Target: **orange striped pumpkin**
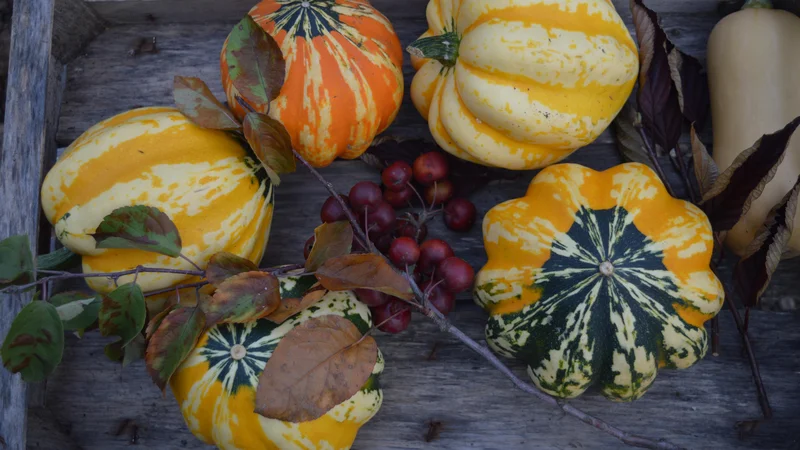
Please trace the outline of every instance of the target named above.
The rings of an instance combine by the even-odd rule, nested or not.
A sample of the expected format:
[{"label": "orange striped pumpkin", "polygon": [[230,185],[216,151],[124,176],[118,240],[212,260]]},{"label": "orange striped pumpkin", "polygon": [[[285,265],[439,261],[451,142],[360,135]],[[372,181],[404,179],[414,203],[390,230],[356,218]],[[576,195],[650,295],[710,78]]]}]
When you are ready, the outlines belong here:
[{"label": "orange striped pumpkin", "polygon": [[417,71],[411,86],[411,97],[419,112],[428,120],[431,132],[440,146],[457,157],[481,164],[519,170],[540,168],[563,159],[577,149],[594,141],[616,117],[632,91],[638,72],[638,52],[632,38],[610,0],[431,0],[427,9],[428,31],[420,38],[432,38],[412,44],[412,63]]},{"label": "orange striped pumpkin", "polygon": [[[286,79],[280,95],[269,104],[253,104],[255,109],[282,122],[291,135],[293,144],[300,154],[316,167],[325,167],[338,157],[356,159],[368,148],[375,136],[387,128],[395,118],[402,100],[404,87],[402,71],[403,53],[391,23],[366,0],[263,0],[248,12],[258,24],[277,41],[286,61]],[[227,39],[221,53],[221,72],[228,103],[240,118],[246,113],[234,97],[238,94],[229,77],[226,56]]]}]

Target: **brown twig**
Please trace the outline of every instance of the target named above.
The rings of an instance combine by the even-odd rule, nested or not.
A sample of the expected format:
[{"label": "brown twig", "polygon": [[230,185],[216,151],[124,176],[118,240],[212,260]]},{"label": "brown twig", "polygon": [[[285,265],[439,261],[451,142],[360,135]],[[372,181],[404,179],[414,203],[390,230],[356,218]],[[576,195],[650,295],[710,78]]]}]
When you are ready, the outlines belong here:
[{"label": "brown twig", "polygon": [[649,156],[657,173],[662,180],[668,192],[672,197],[676,197],[674,191],[671,186],[659,161],[654,147],[649,137],[643,127],[639,126],[638,130],[642,138]]},{"label": "brown twig", "polygon": [[181,254],[178,256],[188,262],[199,271],[203,271],[204,270],[193,261],[192,260],[181,253]]},{"label": "brown twig", "polygon": [[[406,271],[402,273],[410,285],[419,304],[409,302],[421,311],[425,315],[437,324],[441,330],[449,333],[486,360],[508,378],[520,389],[535,396],[544,402],[560,409],[566,413],[590,425],[615,437],[626,444],[637,447],[657,449],[679,449],[680,447],[664,440],[652,440],[645,437],[633,435],[619,429],[564,402],[560,402],[555,398],[539,390],[533,385],[524,381],[518,377],[492,353],[490,349],[480,344],[465,334],[445,318],[430,302],[427,296],[423,293],[411,274]],[[323,176],[300,155],[293,150],[295,156],[327,189],[335,198],[340,199],[338,192]],[[357,236],[368,241],[360,228],[357,220],[342,201],[343,208]],[[370,244],[370,252],[385,257]]]},{"label": "brown twig", "polygon": [[750,342],[748,334],[745,328],[738,310],[736,307],[728,289],[724,286],[727,305],[733,316],[734,321],[741,336],[745,351],[746,352],[750,363],[752,375],[756,386],[759,402],[764,417],[768,419],[772,418],[773,413],[770,405],[765,387],[762,379],[757,361]]}]

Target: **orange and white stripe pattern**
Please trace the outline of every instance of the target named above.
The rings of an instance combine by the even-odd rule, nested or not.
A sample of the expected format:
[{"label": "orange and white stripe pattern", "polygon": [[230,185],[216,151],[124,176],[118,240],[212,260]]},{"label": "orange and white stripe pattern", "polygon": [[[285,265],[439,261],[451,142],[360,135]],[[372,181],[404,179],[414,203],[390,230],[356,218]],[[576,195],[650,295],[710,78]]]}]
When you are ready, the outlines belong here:
[{"label": "orange and white stripe pattern", "polygon": [[[154,267],[194,270],[186,260],[133,249],[98,249],[92,235],[107,214],[120,207],[138,205],[153,206],[167,214],[177,227],[182,240],[183,254],[203,267],[214,252],[227,251],[259,263],[266,245],[273,213],[273,189],[263,168],[253,154],[229,133],[201,128],[193,124],[176,109],[164,107],[148,107],[125,112],[94,125],[73,142],[45,178],[41,194],[43,209],[61,244],[82,256],[83,272],[112,272],[132,269],[139,265]],[[145,292],[166,288],[186,280],[187,276],[176,274],[140,273],[136,281]],[[90,288],[107,293],[115,287],[114,282],[107,278],[88,278]],[[133,280],[133,275],[118,279],[119,285]]]},{"label": "orange and white stripe pattern", "polygon": [[[404,89],[402,69],[403,53],[391,23],[365,0],[264,0],[248,12],[260,26],[277,41],[286,61],[285,83],[279,96],[268,105],[258,104],[251,105],[258,111],[267,113],[286,127],[298,152],[314,166],[323,168],[337,158],[355,159],[367,149],[375,137],[392,123],[400,107]],[[221,72],[228,103],[240,118],[246,113],[236,100],[238,93],[229,78],[224,45],[221,54]]]},{"label": "orange and white stripe pattern", "polygon": [[438,36],[454,29],[461,38],[456,65],[448,69],[435,60],[411,57],[417,72],[411,86],[412,99],[420,113],[428,120],[432,134],[440,146],[458,157],[481,164],[518,170],[540,168],[561,160],[577,149],[594,141],[609,125],[619,112],[632,91],[638,73],[639,59],[634,41],[610,0],[431,0],[427,9],[428,30],[422,37]]}]

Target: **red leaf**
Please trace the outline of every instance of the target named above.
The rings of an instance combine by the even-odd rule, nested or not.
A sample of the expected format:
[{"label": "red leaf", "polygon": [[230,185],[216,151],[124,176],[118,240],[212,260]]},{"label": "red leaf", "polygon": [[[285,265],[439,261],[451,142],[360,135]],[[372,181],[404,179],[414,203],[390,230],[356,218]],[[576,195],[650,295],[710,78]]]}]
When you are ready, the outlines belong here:
[{"label": "red leaf", "polygon": [[251,261],[228,252],[220,252],[211,256],[206,271],[206,277],[210,284],[217,287],[227,279],[244,272],[257,271],[258,267]]},{"label": "red leaf", "polygon": [[315,229],[315,239],[314,244],[305,265],[305,270],[309,272],[314,271],[330,259],[349,254],[351,250],[353,238],[353,231],[349,222],[343,221],[332,223],[323,223]]},{"label": "red leaf", "polygon": [[231,111],[221,104],[214,96],[206,84],[200,78],[175,76],[173,86],[173,97],[178,109],[193,122],[203,128],[225,130],[236,130],[242,127]]},{"label": "red leaf", "polygon": [[159,324],[157,330],[153,333],[147,346],[145,357],[147,369],[151,377],[163,392],[171,377],[183,361],[193,349],[205,326],[205,319],[202,311],[194,307],[179,307],[168,314]]},{"label": "red leaf", "polygon": [[362,288],[376,290],[397,297],[408,300],[414,297],[411,287],[407,280],[391,266],[383,257],[373,254],[352,254],[330,259],[317,270],[316,275],[321,284],[327,289],[334,291],[341,291]]},{"label": "red leaf", "polygon": [[213,296],[198,304],[205,314],[208,327],[221,323],[243,323],[253,321],[268,315],[277,309],[280,304],[279,280],[273,275],[265,272],[253,271],[239,274],[229,278],[220,284]]}]

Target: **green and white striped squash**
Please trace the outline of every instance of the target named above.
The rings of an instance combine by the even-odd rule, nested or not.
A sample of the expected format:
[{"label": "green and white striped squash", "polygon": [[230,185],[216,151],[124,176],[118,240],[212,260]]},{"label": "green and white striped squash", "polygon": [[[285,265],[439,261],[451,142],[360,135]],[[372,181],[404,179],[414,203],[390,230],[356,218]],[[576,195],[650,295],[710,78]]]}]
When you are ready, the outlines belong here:
[{"label": "green and white striped squash", "polygon": [[488,261],[476,277],[475,301],[490,313],[485,335],[491,348],[499,354],[524,361],[534,383],[545,392],[561,398],[574,398],[594,386],[607,398],[617,401],[632,401],[642,396],[655,380],[659,368],[687,368],[706,355],[707,334],[703,324],[720,310],[725,295],[721,284],[709,266],[714,244],[708,217],[694,205],[671,197],[656,174],[644,164],[627,163],[600,173],[575,164],[554,165],[537,174],[523,198],[507,201],[491,209],[484,218],[483,231]]},{"label": "green and white striped squash", "polygon": [[[284,335],[296,326],[312,318],[335,314],[347,318],[363,333],[372,327],[370,309],[349,292],[329,292],[319,302],[278,325],[265,319],[245,324],[223,324],[215,326],[203,334],[195,348],[171,379],[171,387],[188,427],[196,437],[223,450],[300,449],[349,449],[356,437],[358,430],[376,414],[381,407],[383,396],[378,379],[385,365],[380,351],[371,376],[361,390],[317,419],[308,422],[292,423],[267,418],[255,413],[255,395],[259,377],[271,355]],[[284,298],[299,298],[316,280],[314,276],[281,278],[281,293]]]}]

